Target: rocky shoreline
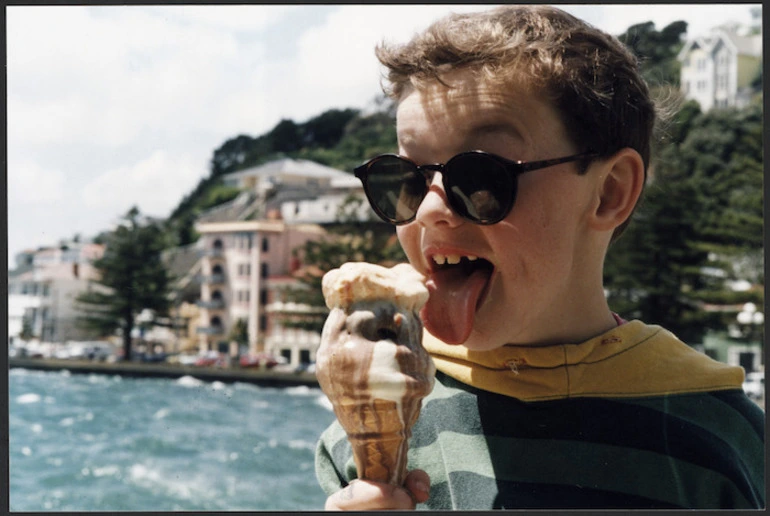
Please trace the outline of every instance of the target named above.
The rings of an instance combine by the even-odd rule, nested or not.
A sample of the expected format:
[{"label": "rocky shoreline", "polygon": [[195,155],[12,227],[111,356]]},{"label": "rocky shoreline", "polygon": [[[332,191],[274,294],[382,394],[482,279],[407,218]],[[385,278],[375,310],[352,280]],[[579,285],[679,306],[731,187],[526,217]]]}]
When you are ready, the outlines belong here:
[{"label": "rocky shoreline", "polygon": [[303,385],[313,387],[319,387],[314,373],[304,372],[288,372],[269,370],[237,368],[197,367],[163,363],[161,364],[133,362],[105,362],[82,360],[68,360],[37,358],[27,358],[9,357],[9,367],[36,370],[58,371],[67,370],[74,374],[102,374],[138,377],[152,377],[175,378],[189,376],[206,381],[218,381],[226,383],[240,382],[279,387]]}]

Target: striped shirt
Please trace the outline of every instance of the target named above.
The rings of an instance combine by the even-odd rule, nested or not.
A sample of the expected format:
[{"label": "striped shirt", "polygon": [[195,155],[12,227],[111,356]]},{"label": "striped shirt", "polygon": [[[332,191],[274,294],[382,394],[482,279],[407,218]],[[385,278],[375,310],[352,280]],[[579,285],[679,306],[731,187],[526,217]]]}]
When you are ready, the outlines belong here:
[{"label": "striped shirt", "polygon": [[[764,413],[738,388],[725,385],[721,376],[714,389],[704,389],[705,376],[689,363],[688,370],[699,389],[682,385],[668,393],[629,394],[629,387],[619,387],[616,395],[581,393],[574,367],[594,364],[590,350],[563,367],[572,372],[571,394],[524,400],[518,397],[471,386],[441,371],[453,368],[440,366],[433,392],[426,398],[410,442],[409,469],[424,469],[431,478],[431,498],[417,508],[437,510],[468,510],[542,508],[638,508],[764,508]],[[357,476],[345,433],[336,422],[321,436],[316,457],[316,471],[321,486],[331,495]],[[646,346],[658,362],[666,361],[653,341],[673,347],[671,335],[637,322],[619,333],[619,348],[595,364],[616,360],[619,386],[625,376],[623,354]],[[538,372],[509,371],[514,379]],[[606,353],[599,345],[607,337],[588,344]],[[702,359],[684,351],[685,355],[701,363]],[[645,363],[638,355],[633,363]],[[649,384],[661,383],[652,377]]]}]

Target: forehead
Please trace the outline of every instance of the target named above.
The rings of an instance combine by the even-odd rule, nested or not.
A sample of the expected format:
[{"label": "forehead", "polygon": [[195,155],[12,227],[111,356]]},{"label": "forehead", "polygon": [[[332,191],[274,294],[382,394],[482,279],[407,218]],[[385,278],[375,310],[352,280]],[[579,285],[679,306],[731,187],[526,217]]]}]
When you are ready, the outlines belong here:
[{"label": "forehead", "polygon": [[397,131],[400,148],[435,146],[439,148],[476,146],[490,138],[516,141],[522,146],[536,151],[547,134],[551,139],[565,137],[564,125],[557,111],[550,102],[524,85],[494,83],[481,77],[469,70],[459,70],[442,76],[443,83],[434,80],[406,90],[400,100],[397,112]]}]

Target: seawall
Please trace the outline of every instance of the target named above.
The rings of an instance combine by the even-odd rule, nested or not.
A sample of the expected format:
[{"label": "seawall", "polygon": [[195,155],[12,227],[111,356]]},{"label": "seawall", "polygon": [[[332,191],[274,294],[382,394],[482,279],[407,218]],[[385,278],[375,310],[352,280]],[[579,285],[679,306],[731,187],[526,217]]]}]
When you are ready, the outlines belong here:
[{"label": "seawall", "polygon": [[231,368],[197,367],[179,365],[132,362],[104,362],[80,360],[68,360],[9,357],[9,368],[18,368],[54,371],[67,370],[74,374],[102,374],[138,377],[152,377],[175,378],[190,376],[206,381],[218,381],[226,383],[240,382],[279,387],[304,385],[312,387],[319,387],[315,374],[306,372],[286,372],[270,370]]}]

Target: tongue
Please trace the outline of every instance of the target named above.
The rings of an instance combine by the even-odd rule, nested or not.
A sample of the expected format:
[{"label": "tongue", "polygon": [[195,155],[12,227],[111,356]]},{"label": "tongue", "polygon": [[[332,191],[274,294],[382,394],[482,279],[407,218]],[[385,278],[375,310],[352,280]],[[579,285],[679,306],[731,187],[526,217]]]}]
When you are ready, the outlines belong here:
[{"label": "tongue", "polygon": [[466,341],[472,330],[476,308],[482,292],[489,279],[491,272],[484,268],[475,269],[469,276],[459,268],[454,267],[433,273],[426,285],[430,293],[430,297],[420,314],[426,329],[433,335],[442,341],[449,344],[460,344]]}]

